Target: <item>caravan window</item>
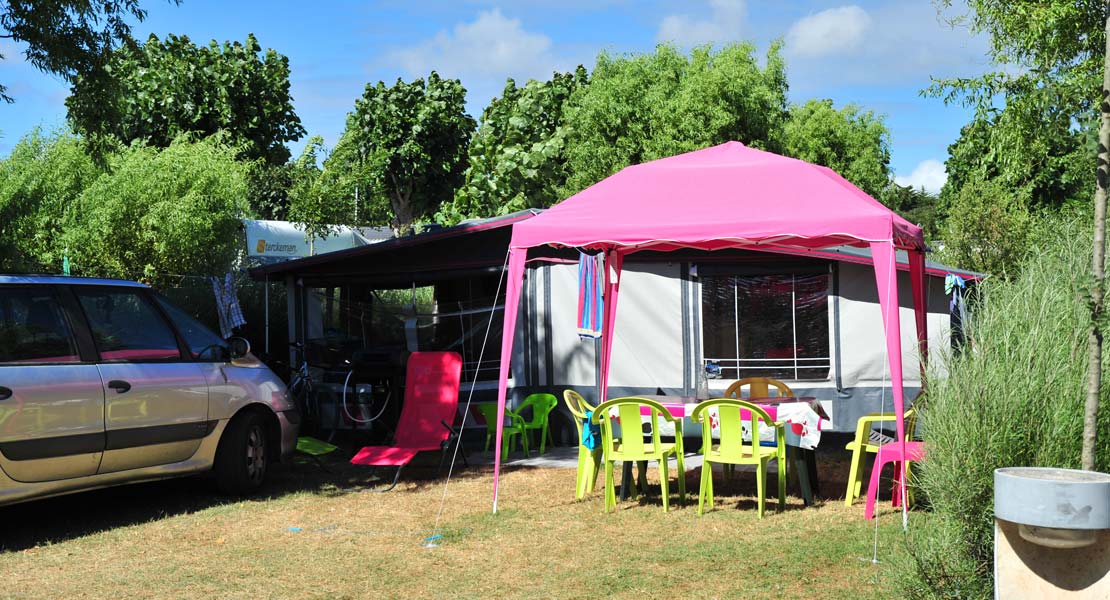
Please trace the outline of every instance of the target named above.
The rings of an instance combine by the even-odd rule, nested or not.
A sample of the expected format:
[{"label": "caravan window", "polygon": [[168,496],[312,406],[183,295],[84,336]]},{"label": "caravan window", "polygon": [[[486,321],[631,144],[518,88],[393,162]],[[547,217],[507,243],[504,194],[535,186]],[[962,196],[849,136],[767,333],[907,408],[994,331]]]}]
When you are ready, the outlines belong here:
[{"label": "caravan window", "polygon": [[703,356],[711,372],[719,372],[721,378],[766,377],[793,380],[819,380],[828,378],[830,367],[828,300],[829,274],[802,274],[790,273],[769,275],[711,275],[701,277],[702,302]]}]

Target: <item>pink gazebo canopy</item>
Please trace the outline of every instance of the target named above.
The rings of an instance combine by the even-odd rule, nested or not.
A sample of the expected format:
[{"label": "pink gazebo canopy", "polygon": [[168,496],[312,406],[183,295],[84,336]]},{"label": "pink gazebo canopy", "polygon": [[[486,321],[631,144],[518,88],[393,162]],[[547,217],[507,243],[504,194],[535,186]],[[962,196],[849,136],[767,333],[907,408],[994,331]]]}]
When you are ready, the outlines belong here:
[{"label": "pink gazebo canopy", "polygon": [[710,250],[758,245],[770,245],[805,248],[823,248],[839,245],[863,246],[874,241],[894,242],[898,248],[920,250],[924,248],[921,228],[913,225],[828,168],[745,146],[736,141],[714,147],[630,166],[554,206],[538,216],[514,225],[511,248],[524,248],[547,245],[596,249],[612,248],[665,250],[688,247]]},{"label": "pink gazebo canopy", "polygon": [[[601,394],[606,391],[623,257],[640,250],[667,251],[683,248],[714,250],[729,248],[806,250],[841,245],[871,247],[886,336],[898,437],[903,440],[902,418],[904,407],[895,250],[908,250],[919,344],[925,351],[924,246],[922,230],[893,212],[830,169],[730,142],[713,147],[631,166],[574,195],[537,216],[513,225],[508,266],[498,406],[504,412],[508,375],[521,286],[528,248],[540,246],[570,247],[606,253],[606,303],[601,362]],[[497,507],[500,455],[495,458],[494,511]],[[498,426],[496,447],[500,447],[501,431]]]}]

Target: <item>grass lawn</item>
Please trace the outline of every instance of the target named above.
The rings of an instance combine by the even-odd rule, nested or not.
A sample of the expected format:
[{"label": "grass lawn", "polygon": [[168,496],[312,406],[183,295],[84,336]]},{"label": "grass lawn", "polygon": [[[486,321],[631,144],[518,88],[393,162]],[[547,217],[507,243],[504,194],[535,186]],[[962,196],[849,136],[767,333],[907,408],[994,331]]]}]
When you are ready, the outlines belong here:
[{"label": "grass lawn", "polygon": [[[395,490],[382,494],[366,492],[366,471],[345,466],[339,457],[323,472],[311,462],[280,467],[259,498],[237,502],[215,495],[204,479],[179,480],[122,487],[0,508],[0,596],[22,598],[603,598],[886,598],[894,593],[884,581],[884,566],[870,564],[874,525],[862,518],[862,503],[847,509],[839,500],[846,471],[844,457],[820,455],[823,499],[810,509],[790,495],[786,512],[755,519],[753,474],[741,472],[727,485],[717,478],[717,509],[699,518],[696,512],[698,469],[687,472],[689,502],[664,515],[658,495],[619,504],[616,513],[604,514],[600,490],[580,503],[573,499],[574,469],[511,467],[503,474],[500,514],[491,515],[492,468],[459,469],[448,488],[441,518],[439,548],[424,548],[444,498],[443,479],[434,479],[437,456],[428,456],[427,467],[408,470]],[[879,556],[901,551],[900,518],[888,509],[880,513]]]}]

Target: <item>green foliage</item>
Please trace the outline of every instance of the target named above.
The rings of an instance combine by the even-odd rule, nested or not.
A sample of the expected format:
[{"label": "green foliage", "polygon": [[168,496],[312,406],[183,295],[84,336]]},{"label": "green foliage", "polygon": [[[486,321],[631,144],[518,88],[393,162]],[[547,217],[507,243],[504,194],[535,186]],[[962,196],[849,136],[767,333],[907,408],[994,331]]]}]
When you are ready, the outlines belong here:
[{"label": "green foliage", "polygon": [[[451,199],[462,182],[467,163],[467,145],[476,123],[465,111],[465,90],[458,80],[443,79],[433,71],[428,78],[406,83],[399,80],[389,88],[382,82],[366,86],[363,96],[356,101],[354,110],[348,117],[346,130],[335,151],[334,170],[365,175],[361,182],[367,184],[367,208],[374,214],[388,215],[391,227],[399,234],[407,233],[417,220],[434,214],[440,204]],[[353,198],[353,186],[348,189],[338,188],[334,193]]]},{"label": "green foliage", "polygon": [[239,217],[246,217],[247,165],[235,159],[235,149],[215,138],[192,141],[183,137],[163,149],[135,144],[110,157],[110,172],[97,179],[65,213],[63,243],[68,247],[75,274],[156,280],[161,275],[191,273],[218,273],[228,270],[241,245]]},{"label": "green foliage", "polygon": [[276,220],[288,220],[290,199],[289,194],[297,176],[296,164],[292,162],[281,165],[273,165],[261,160],[249,161],[248,176],[248,197],[252,208],[259,219]]},{"label": "green foliage", "polygon": [[[125,21],[130,16],[142,22],[147,13],[139,7],[139,0],[108,0],[97,2],[85,0],[56,0],[48,1],[10,0],[0,4],[0,26],[5,32],[0,38],[7,37],[29,44],[25,54],[29,62],[40,70],[60,76],[71,82],[77,77],[95,77],[108,54],[117,43],[130,40],[130,27]],[[6,94],[6,87],[0,84],[0,99],[11,103],[14,99]]]},{"label": "green foliage", "polygon": [[530,208],[547,208],[562,199],[560,193],[567,180],[566,154],[567,128],[562,125],[564,105],[573,93],[587,84],[588,75],[581,65],[574,73],[555,73],[549,82],[530,80],[521,88],[510,78],[500,98],[495,98],[483,113],[480,126],[469,146],[469,162],[463,186],[457,190],[453,201],[442,205],[436,219],[439,223],[454,224],[466,218],[487,217]]},{"label": "green foliage", "polygon": [[923,228],[926,241],[934,239],[939,235],[938,227],[939,213],[938,206],[939,200],[937,195],[928,192],[921,188],[915,188],[899,185],[892,180],[877,198],[885,205],[909,221]]},{"label": "green foliage", "polygon": [[[1086,382],[1086,356],[1089,312],[1086,304],[1091,241],[1089,213],[1076,218],[1056,218],[1041,225],[1044,232],[1021,273],[1010,281],[994,277],[980,284],[975,315],[969,327],[970,348],[948,359],[929,377],[927,403],[919,423],[930,451],[917,480],[933,508],[925,523],[911,529],[911,560],[897,566],[904,596],[914,598],[990,598],[993,554],[993,470],[1010,466],[1079,467]],[[1110,469],[1110,438],[1100,437],[1095,468]],[[1098,429],[1110,431],[1110,413],[1102,411]]]},{"label": "green foliage", "polygon": [[304,226],[307,235],[318,239],[331,234],[330,225],[341,224],[356,226],[387,222],[389,217],[383,202],[374,202],[367,200],[386,193],[375,184],[380,182],[368,161],[359,162],[357,148],[352,142],[354,136],[349,132],[340,139],[335,148],[323,162],[322,170],[318,165],[325,151],[322,138],[315,136],[311,138],[303,153],[292,166],[294,182],[290,189],[290,202],[289,219]]},{"label": "green foliage", "polygon": [[[1102,80],[1106,6],[1100,1],[1032,0],[1015,4],[1001,0],[971,0],[966,19],[972,32],[989,34],[992,58],[1001,69],[978,77],[938,80],[924,93],[975,108],[975,119],[962,130],[960,138],[949,148],[948,181],[940,196],[942,212],[960,211],[954,204],[971,194],[963,189],[983,181],[996,181],[1029,211],[1056,210],[1068,204],[1089,202],[1093,195],[1099,96]],[[937,4],[948,8],[952,2],[945,0]]]},{"label": "green foliage", "polygon": [[71,95],[66,101],[69,118],[78,132],[95,140],[110,137],[128,144],[137,140],[154,147],[167,147],[184,132],[208,136],[224,130],[246,159],[261,159],[274,166],[284,164],[290,157],[284,142],[300,139],[305,133],[293,108],[290,91],[288,58],[269,48],[264,54],[252,33],[243,44],[238,42],[197,46],[187,37],[170,34],[164,41],[153,35],[144,43],[127,45],[113,51],[105,67],[108,77],[76,77]]},{"label": "green foliage", "polygon": [[67,206],[103,172],[87,154],[83,142],[66,131],[47,135],[36,129],[24,137],[0,163],[0,270],[26,271],[31,270],[60,271],[64,248],[60,243],[62,217]]},{"label": "green foliage", "polygon": [[967,182],[951,201],[943,233],[944,247],[939,256],[942,261],[969,269],[1002,277],[1015,275],[1020,267],[1022,259],[1026,256],[1028,245],[1035,223],[1022,198],[996,180],[978,180]]},{"label": "green foliage", "polygon": [[950,146],[946,168],[948,180],[941,194],[942,207],[948,210],[965,185],[980,180],[992,180],[1011,190],[1016,197],[1022,197],[1028,208],[1053,210],[1067,204],[1090,201],[1094,191],[1095,149],[1094,127],[1073,125],[1072,116],[1050,107],[1038,108],[1041,92],[1037,91],[1030,95],[1012,96],[1005,108],[985,111],[962,129],[960,138]]},{"label": "green foliage", "polygon": [[782,139],[784,154],[830,168],[875,198],[879,198],[890,182],[889,161],[889,132],[881,120],[871,111],[863,111],[851,104],[836,110],[831,100],[810,100],[803,104],[792,106],[783,128]]},{"label": "green foliage", "polygon": [[660,45],[654,53],[616,57],[601,53],[588,84],[573,93],[564,110],[564,122],[569,130],[565,148],[569,175],[562,196],[568,196],[628,166],[733,140],[755,147],[778,151],[782,148],[779,136],[787,116],[785,68],[777,42],[767,53],[765,68],[759,68],[753,45],[746,43],[726,46],[715,53],[710,47],[695,48],[688,57],[672,46]]}]

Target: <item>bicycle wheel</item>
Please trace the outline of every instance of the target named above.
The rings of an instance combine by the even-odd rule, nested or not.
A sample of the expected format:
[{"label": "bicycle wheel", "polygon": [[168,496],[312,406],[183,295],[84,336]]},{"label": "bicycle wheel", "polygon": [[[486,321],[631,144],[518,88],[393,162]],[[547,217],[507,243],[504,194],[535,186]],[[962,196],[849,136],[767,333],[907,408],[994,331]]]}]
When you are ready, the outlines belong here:
[{"label": "bicycle wheel", "polygon": [[302,378],[298,377],[290,386],[290,395],[302,418],[301,432],[306,435],[315,434],[318,423],[318,407],[314,406],[311,380],[307,378]]}]

